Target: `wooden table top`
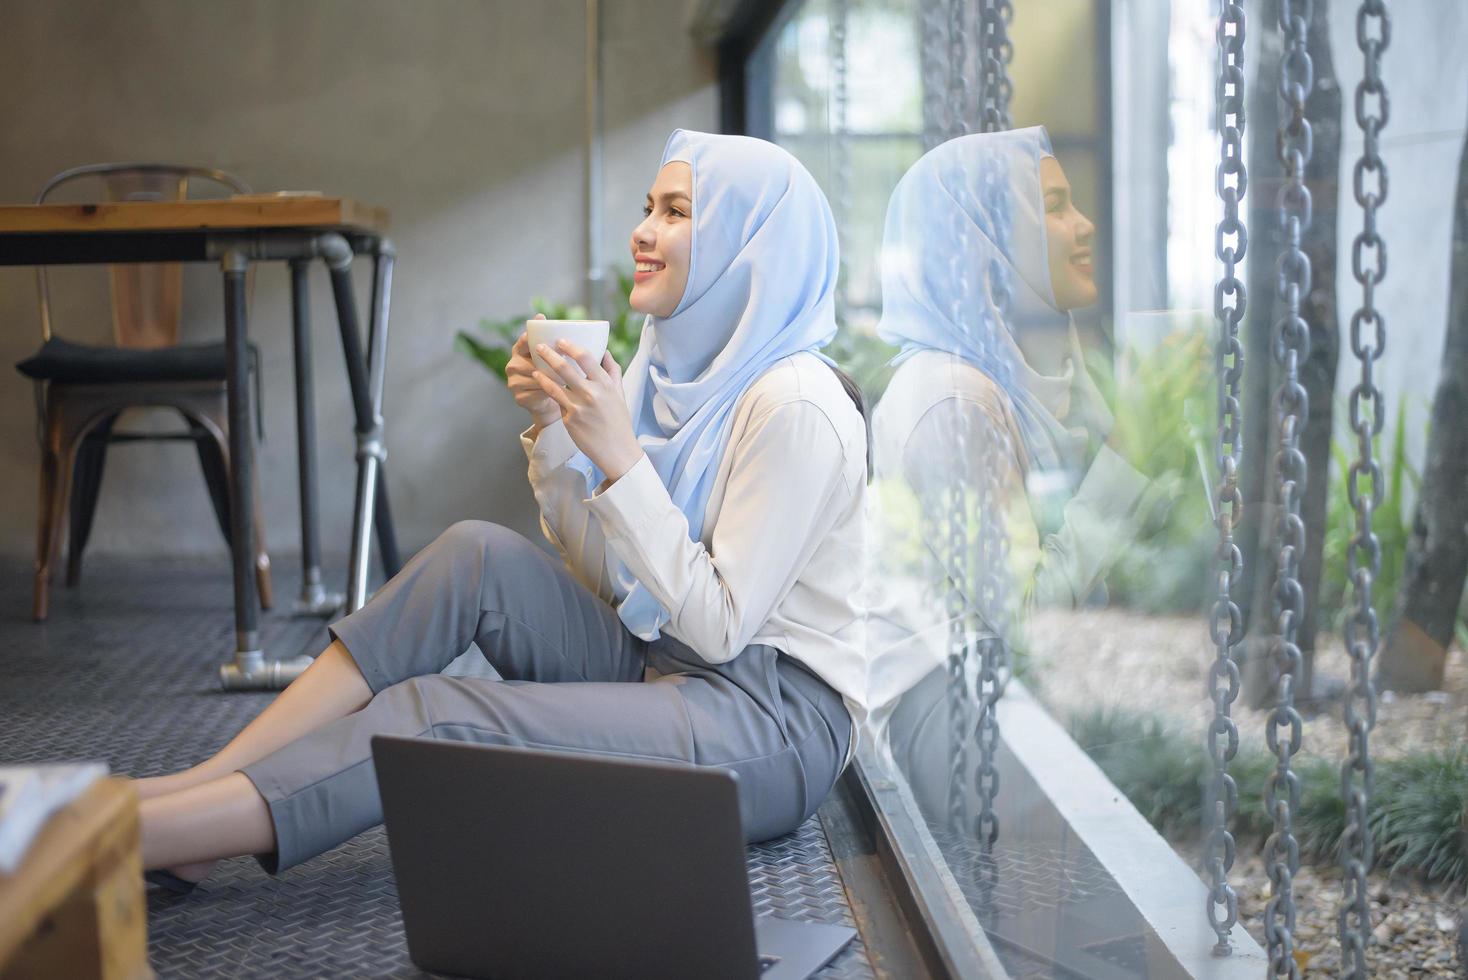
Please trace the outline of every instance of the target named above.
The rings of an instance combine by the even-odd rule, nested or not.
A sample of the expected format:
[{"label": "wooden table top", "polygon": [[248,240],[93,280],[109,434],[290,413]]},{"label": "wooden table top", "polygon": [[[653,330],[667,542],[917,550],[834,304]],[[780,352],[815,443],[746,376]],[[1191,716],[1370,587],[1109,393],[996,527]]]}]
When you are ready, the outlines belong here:
[{"label": "wooden table top", "polygon": [[[126,858],[139,863],[139,802],[131,781],[113,776],[94,782],[78,799],[54,813],[34,840],[13,876],[0,876],[0,967],[33,931],[41,919],[61,905],[80,884],[100,882],[99,865]],[[131,884],[141,891],[141,863]]]},{"label": "wooden table top", "polygon": [[117,232],[159,232],[216,229],[332,228],[378,234],[386,231],[390,219],[387,210],[345,197],[248,195],[210,200],[81,204],[0,205],[0,233]]}]

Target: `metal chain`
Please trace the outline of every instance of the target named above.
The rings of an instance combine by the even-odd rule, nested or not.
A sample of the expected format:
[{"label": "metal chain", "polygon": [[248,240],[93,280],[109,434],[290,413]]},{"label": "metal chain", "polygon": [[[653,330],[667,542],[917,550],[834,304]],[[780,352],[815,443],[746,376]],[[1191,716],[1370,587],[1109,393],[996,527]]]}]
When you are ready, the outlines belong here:
[{"label": "metal chain", "polygon": [[948,96],[951,107],[949,122],[949,138],[955,137],[975,131],[975,97],[968,70],[969,34],[965,16],[968,4],[963,0],[948,0]]},{"label": "metal chain", "polygon": [[[950,743],[956,750],[952,753],[948,803],[950,826],[956,831],[966,823],[968,752],[970,725],[967,668],[970,654],[966,612],[968,592],[966,568],[968,511],[966,487],[962,478],[958,476],[946,487],[947,514],[945,567],[949,578],[946,599],[946,611],[949,626],[948,689]],[[964,458],[971,449],[960,431],[955,441],[958,458]]]},{"label": "metal chain", "polygon": [[1219,69],[1216,98],[1221,144],[1220,163],[1216,172],[1216,190],[1223,206],[1223,217],[1216,229],[1215,251],[1224,268],[1215,292],[1214,312],[1220,326],[1216,358],[1218,394],[1215,457],[1219,478],[1216,513],[1218,548],[1217,594],[1210,618],[1210,634],[1216,653],[1208,675],[1208,692],[1214,710],[1206,738],[1213,770],[1209,785],[1207,858],[1210,889],[1207,904],[1208,921],[1216,934],[1214,956],[1231,954],[1230,934],[1238,918],[1238,898],[1226,875],[1235,862],[1236,844],[1229,828],[1238,802],[1238,788],[1227,767],[1237,753],[1240,735],[1230,710],[1240,691],[1240,671],[1230,652],[1242,636],[1242,615],[1230,592],[1242,571],[1242,554],[1232,534],[1243,513],[1243,499],[1237,482],[1243,440],[1240,392],[1244,353],[1238,336],[1246,305],[1246,292],[1237,272],[1247,250],[1247,230],[1239,209],[1247,188],[1247,173],[1243,151],[1245,122],[1244,71],[1245,14],[1243,0],[1224,0],[1218,25]]},{"label": "metal chain", "polygon": [[[988,466],[976,483],[977,514],[971,523],[977,527],[978,544],[970,550],[979,595],[977,607],[969,611],[967,631],[976,639],[978,673],[974,694],[979,713],[975,730],[979,756],[973,773],[978,806],[973,832],[980,847],[981,860],[976,864],[974,885],[981,910],[992,910],[998,883],[999,868],[993,852],[1001,829],[995,801],[1001,785],[997,761],[1000,733],[997,711],[1009,678],[1009,667],[1006,577],[1008,543],[1002,510],[1000,467]],[[1006,460],[1010,458],[1008,432],[1001,426],[990,424],[985,416],[978,416],[978,436],[970,451],[982,459]]]},{"label": "metal chain", "polygon": [[[1008,546],[1000,506],[1002,499],[997,473],[992,472],[971,487],[958,478],[945,491],[946,528],[943,543],[949,624],[948,687],[951,733],[955,748],[950,776],[948,815],[956,828],[967,820],[969,739],[976,740],[979,757],[972,771],[980,809],[976,821],[976,840],[987,853],[1000,831],[994,803],[999,786],[996,760],[999,735],[996,707],[1010,676],[1006,640],[1006,589],[1003,574]],[[922,0],[920,7],[925,149],[982,127],[988,132],[1002,127],[1007,112],[1009,84],[1007,79],[1009,0],[984,0],[986,9],[993,6],[997,32],[994,53],[982,52],[984,71],[992,59],[994,83],[974,91],[969,54],[973,39],[965,0]],[[956,288],[951,316],[960,323],[968,314],[965,298],[980,288],[974,277],[984,274],[1001,316],[1007,307],[1007,283],[1002,270],[976,270],[963,266],[963,249],[955,249],[949,271]],[[959,455],[1009,453],[1007,431],[972,433],[966,416],[954,441]],[[991,861],[981,861],[980,889],[992,884],[997,866]],[[997,124],[989,107],[978,104],[992,92],[1003,98]],[[969,663],[977,662],[977,683],[970,683]],[[993,347],[992,338],[979,337],[979,345]],[[998,175],[982,174],[978,179],[994,181]],[[982,32],[983,12],[974,26]],[[969,233],[960,221],[959,236]],[[946,37],[946,53],[939,50]]]},{"label": "metal chain", "polygon": [[1013,15],[1011,0],[982,0],[980,11],[981,55],[980,90],[983,101],[982,124],[983,131],[991,132],[1012,128],[1010,110],[1013,88],[1008,72],[1013,50],[1008,31]]},{"label": "metal chain", "polygon": [[[956,833],[966,822],[970,719],[967,673],[968,652],[964,611],[967,604],[967,584],[963,570],[963,557],[966,553],[967,507],[963,482],[955,478],[933,498],[933,507],[923,506],[926,539],[936,543],[937,573],[934,581],[943,591],[948,627],[947,660],[950,755],[947,805],[950,828]],[[923,88],[923,146],[925,153],[950,138],[955,114],[946,98],[951,54],[947,45],[951,0],[920,0],[920,60]],[[951,258],[950,273],[960,295],[966,279],[957,253]],[[955,452],[963,453],[964,433],[954,432]],[[955,300],[955,310],[961,309],[961,300]]]},{"label": "metal chain", "polygon": [[[848,135],[847,35],[850,0],[835,0],[829,35],[832,71],[832,113],[831,128],[834,141],[834,152],[831,195],[830,201],[839,239],[845,239],[850,211],[850,143]],[[834,296],[836,321],[844,330],[847,326],[847,290],[849,286],[848,248],[842,247],[838,249],[838,279]]]},{"label": "metal chain", "polygon": [[[976,686],[976,702],[980,711],[976,733],[979,751],[974,777],[979,807],[975,836],[987,853],[997,839],[1000,824],[994,806],[1000,783],[996,760],[1000,733],[996,710],[1009,678],[1007,603],[1009,597],[1004,575],[1008,551],[998,467],[992,467],[976,482],[978,543],[972,551],[978,579],[979,608],[970,610],[968,630],[977,640],[979,673]],[[984,425],[975,450],[988,459],[1010,459],[1009,439],[999,426]]]},{"label": "metal chain", "polygon": [[[1291,768],[1291,758],[1301,748],[1302,720],[1293,703],[1303,657],[1294,637],[1304,610],[1304,594],[1298,575],[1307,532],[1299,511],[1309,473],[1298,442],[1308,411],[1308,396],[1299,379],[1299,366],[1309,358],[1310,330],[1301,313],[1302,300],[1310,292],[1311,264],[1300,244],[1311,222],[1312,198],[1304,178],[1312,147],[1312,129],[1305,115],[1305,103],[1313,86],[1313,66],[1307,45],[1312,0],[1281,0],[1279,22],[1286,44],[1280,64],[1279,91],[1287,106],[1277,133],[1277,153],[1285,172],[1277,203],[1285,243],[1276,266],[1276,288],[1286,310],[1273,327],[1273,354],[1285,371],[1274,404],[1280,446],[1275,459],[1277,504],[1275,536],[1278,547],[1273,605],[1277,621],[1273,649],[1279,674],[1277,705],[1266,726],[1266,742],[1278,761],[1265,786],[1265,803],[1273,818],[1273,829],[1264,850],[1273,892],[1264,913],[1264,929],[1272,974],[1297,977],[1300,971],[1294,955],[1295,906],[1292,880],[1298,869],[1299,849],[1292,822],[1301,798],[1298,778]],[[1281,728],[1289,734],[1281,741]]]},{"label": "metal chain", "polygon": [[[961,832],[969,812],[969,751],[975,725],[969,671],[973,651],[968,619],[973,606],[972,580],[970,576],[969,523],[972,500],[963,468],[953,469],[944,492],[947,496],[947,538],[944,559],[948,577],[947,609],[948,621],[948,717],[954,750],[948,790],[948,812],[954,832]],[[973,271],[964,264],[965,248],[954,248],[948,256],[948,282],[953,283],[953,298],[946,314],[952,323],[962,323],[967,300],[973,288]],[[958,459],[968,459],[983,450],[970,440],[970,415],[960,414],[948,439]],[[962,241],[970,232],[958,208],[947,208],[939,219],[949,223],[955,241]],[[963,125],[960,113],[950,113],[950,125]],[[978,766],[981,771],[986,763],[980,758]]]},{"label": "metal chain", "polygon": [[[1372,526],[1373,511],[1383,500],[1382,471],[1373,456],[1372,438],[1383,430],[1385,412],[1382,395],[1374,380],[1373,364],[1383,353],[1386,337],[1385,316],[1375,307],[1375,288],[1386,273],[1386,246],[1376,227],[1377,208],[1387,199],[1387,169],[1379,152],[1378,137],[1389,116],[1389,98],[1381,74],[1381,54],[1390,42],[1390,21],[1384,0],[1363,0],[1358,12],[1356,33],[1365,68],[1355,94],[1355,119],[1363,134],[1363,148],[1353,173],[1354,196],[1363,211],[1363,227],[1353,241],[1352,271],[1362,290],[1362,302],[1351,321],[1351,349],[1360,362],[1361,375],[1350,396],[1350,425],[1357,435],[1358,457],[1349,470],[1348,495],[1356,516],[1356,532],[1348,545],[1347,558],[1356,607],[1345,626],[1345,644],[1351,660],[1351,681],[1342,708],[1350,742],[1349,757],[1342,765],[1341,779],[1347,824],[1342,840],[1343,895],[1337,922],[1344,975],[1361,980],[1368,976],[1367,948],[1371,934],[1371,910],[1366,877],[1374,858],[1368,811],[1375,773],[1367,742],[1376,720],[1377,700],[1370,670],[1379,644],[1379,624],[1372,600],[1373,583],[1380,569],[1381,546]],[[1362,497],[1359,482],[1363,473],[1370,478],[1370,496]],[[1373,111],[1367,104],[1373,96],[1377,102]],[[1367,188],[1368,177],[1374,178],[1374,188]],[[1374,336],[1362,337],[1368,327]]]},{"label": "metal chain", "polygon": [[[1003,489],[1000,467],[987,467],[977,484],[979,542],[975,551],[980,599],[979,608],[973,612],[973,631],[978,640],[979,673],[976,695],[979,711],[977,734],[979,757],[974,777],[980,803],[975,835],[987,853],[997,839],[1000,828],[994,802],[999,789],[999,774],[995,764],[999,739],[997,709],[1010,675],[1008,604],[1011,590],[1007,587],[1008,543],[1003,511]],[[1012,53],[1006,28],[1013,12],[1009,0],[982,0],[978,13],[980,73],[980,126],[985,133],[1009,128],[1008,107],[1012,87],[1006,69]],[[1009,306],[1009,285],[1006,270],[997,262],[985,271],[986,287],[999,317],[1006,317]],[[984,426],[980,448],[993,459],[1010,460],[1012,451],[1008,431],[1001,426]],[[976,176],[990,187],[983,199],[1001,200],[1000,174],[990,171]],[[1007,235],[1007,220],[995,220],[997,234]],[[993,337],[983,337],[993,352],[1001,348]],[[1008,376],[993,379],[1003,390],[1011,382]]]},{"label": "metal chain", "polygon": [[920,0],[920,64],[923,92],[923,148],[925,152],[943,142],[948,137],[948,105],[946,97],[946,61],[942,52],[942,43],[946,33],[947,23],[945,0]]}]

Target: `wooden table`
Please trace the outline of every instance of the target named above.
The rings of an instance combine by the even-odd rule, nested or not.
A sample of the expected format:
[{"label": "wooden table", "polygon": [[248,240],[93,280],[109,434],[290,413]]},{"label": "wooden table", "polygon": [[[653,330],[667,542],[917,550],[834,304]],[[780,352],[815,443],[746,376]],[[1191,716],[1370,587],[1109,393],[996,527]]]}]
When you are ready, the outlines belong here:
[{"label": "wooden table", "polygon": [[53,815],[32,844],[14,876],[0,876],[0,980],[42,977],[118,980],[146,980],[155,976],[148,963],[146,907],[140,848],[139,801],[130,781],[110,776],[95,783],[78,799]]},{"label": "wooden table", "polygon": [[[382,399],[392,270],[395,253],[386,235],[387,211],[343,197],[248,195],[214,200],[0,206],[0,266],[156,262],[219,262],[224,282],[231,495],[231,526],[236,634],[235,657],[220,667],[221,686],[232,688],[283,688],[311,663],[309,657],[266,661],[260,638],[252,565],[254,548],[247,353],[246,272],[251,261],[286,261],[291,267],[302,516],[303,592],[299,606],[319,614],[337,609],[321,586],[316,521],[315,444],[307,276],[310,261],[321,258],[329,270],[355,414],[357,474],[346,610],[350,613],[365,603],[369,552],[374,526],[385,574],[394,575],[400,564],[383,475]],[[352,259],[362,253],[373,259],[372,297],[365,348],[361,337],[351,277]]]}]

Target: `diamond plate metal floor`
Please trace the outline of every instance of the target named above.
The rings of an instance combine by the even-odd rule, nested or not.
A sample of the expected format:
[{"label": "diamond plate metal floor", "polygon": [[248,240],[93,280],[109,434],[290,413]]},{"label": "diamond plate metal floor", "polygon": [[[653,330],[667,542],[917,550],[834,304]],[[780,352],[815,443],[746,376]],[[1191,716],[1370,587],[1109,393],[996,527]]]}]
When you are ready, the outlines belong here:
[{"label": "diamond plate metal floor", "polygon": [[[56,589],[49,623],[30,622],[30,564],[0,560],[0,764],[103,759],[115,773],[139,777],[178,771],[218,750],[274,697],[271,693],[222,693],[216,685],[217,667],[233,647],[231,591],[226,561],[91,561],[87,564],[80,590]],[[149,899],[149,952],[159,977],[425,977],[408,960],[385,835],[378,827],[272,880],[248,856],[222,862],[201,889],[183,898],[154,892]],[[805,920],[855,925],[819,819],[814,817],[792,834],[747,850],[755,912]],[[320,652],[326,637],[321,621],[271,613],[261,623],[268,656]],[[824,980],[854,980],[876,976],[860,937],[818,976]],[[280,605],[287,608],[299,587],[299,573],[278,563],[275,586]],[[339,568],[327,576],[330,583],[342,580]]]},{"label": "diamond plate metal floor", "polygon": [[934,830],[934,840],[1012,980],[1117,980],[1176,975],[1150,967],[1144,924],[1115,880],[1079,841],[1056,842],[1027,840],[1007,841],[1002,833],[992,852],[984,850],[972,836]]}]

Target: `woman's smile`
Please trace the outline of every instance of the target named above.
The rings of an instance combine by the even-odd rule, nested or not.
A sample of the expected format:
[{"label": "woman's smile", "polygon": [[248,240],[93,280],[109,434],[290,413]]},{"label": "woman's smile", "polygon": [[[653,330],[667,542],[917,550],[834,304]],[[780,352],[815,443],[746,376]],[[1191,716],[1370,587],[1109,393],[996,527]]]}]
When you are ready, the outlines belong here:
[{"label": "woman's smile", "polygon": [[634,257],[636,265],[634,275],[634,282],[641,283],[646,281],[665,269],[664,263],[646,255],[639,254]]}]

